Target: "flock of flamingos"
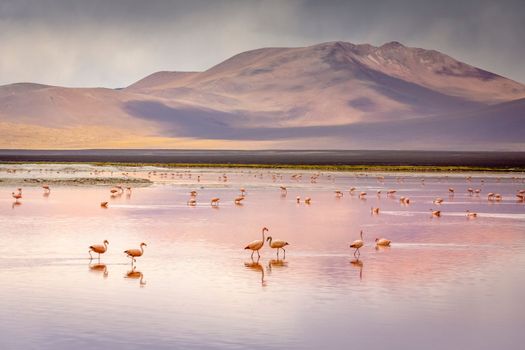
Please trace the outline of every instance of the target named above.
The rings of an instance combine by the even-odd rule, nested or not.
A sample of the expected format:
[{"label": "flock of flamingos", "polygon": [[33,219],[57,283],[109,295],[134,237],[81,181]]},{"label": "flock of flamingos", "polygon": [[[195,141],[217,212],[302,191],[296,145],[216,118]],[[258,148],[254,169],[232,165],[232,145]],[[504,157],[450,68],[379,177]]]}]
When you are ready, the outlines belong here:
[{"label": "flock of flamingos", "polygon": [[[285,258],[286,248],[289,244],[286,240],[275,239],[265,234],[270,230],[266,227],[262,227],[262,238],[251,242],[246,245],[243,249],[251,250],[251,259],[256,252],[259,259],[261,257],[259,252],[266,242],[268,242],[269,247],[276,250],[278,259],[280,250],[282,250]],[[93,258],[92,253],[98,254],[98,258],[100,261],[100,255],[107,252],[109,243],[106,239],[102,244],[96,244],[89,247],[90,260]],[[124,251],[127,257],[131,259],[132,266],[138,257],[143,256],[146,243],[141,243],[138,249],[129,249]],[[360,231],[360,238],[351,243],[349,247],[355,250],[353,252],[354,257],[358,258],[360,254],[360,248],[364,247],[363,231]],[[132,192],[132,188],[118,185],[110,189],[111,197],[117,197],[126,192],[129,197]],[[241,205],[246,197],[246,190],[240,187],[240,194],[232,201],[237,205]],[[190,197],[187,202],[187,206],[196,206],[198,192],[194,190],[189,193]],[[381,247],[390,246],[391,240],[384,238],[376,238],[375,243],[376,247]],[[487,194],[487,201],[501,201],[503,197],[501,194],[491,192]],[[14,204],[20,204],[20,201],[23,197],[22,192],[22,188],[18,188],[16,192],[12,192],[12,196],[15,200]],[[517,200],[521,202],[525,202],[525,190],[519,190],[516,194]],[[478,195],[482,192],[480,188],[474,189],[470,187],[466,191],[471,195]],[[219,206],[220,198],[215,197],[210,200],[210,205],[215,208]],[[400,204],[409,205],[411,201],[409,197],[399,197]],[[431,217],[441,217],[441,211],[440,210],[430,209]],[[466,217],[470,219],[475,219],[479,214],[466,210]],[[378,215],[381,209],[377,207],[371,207],[371,215]],[[49,185],[43,185],[44,195],[49,195],[51,189]],[[393,197],[397,191],[393,189],[386,190],[386,196]],[[439,197],[434,199],[433,203],[439,205],[445,202],[443,198]],[[333,192],[338,199],[344,196],[343,191],[337,190]],[[287,196],[287,187],[280,186],[281,196]],[[362,199],[366,199],[367,193],[363,191],[358,193],[358,197]],[[348,190],[349,195],[353,195],[357,194],[355,186]],[[315,183],[320,175],[311,175],[310,182]],[[108,208],[110,202],[105,201],[100,203],[101,208]],[[228,182],[228,176],[225,174],[219,177],[220,181]],[[311,197],[306,197],[303,202],[309,206],[312,201]],[[450,196],[454,195],[455,189],[451,187],[448,190]],[[291,175],[294,180],[300,179],[301,174]],[[376,194],[379,198],[383,192],[379,189]],[[380,175],[377,179],[381,182],[385,178]],[[300,204],[301,198],[297,196],[296,201]],[[466,180],[471,182],[471,177],[467,177]],[[200,176],[198,176],[196,181],[200,182]],[[277,175],[273,175],[274,183]],[[166,177],[167,173],[159,175]],[[422,183],[426,180],[421,179]]]}]

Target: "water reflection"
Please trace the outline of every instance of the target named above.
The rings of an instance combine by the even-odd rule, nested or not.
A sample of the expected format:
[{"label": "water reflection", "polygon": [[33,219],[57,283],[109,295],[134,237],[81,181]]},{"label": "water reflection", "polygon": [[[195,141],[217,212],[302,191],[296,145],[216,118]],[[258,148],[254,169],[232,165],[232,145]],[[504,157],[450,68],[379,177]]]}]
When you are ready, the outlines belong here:
[{"label": "water reflection", "polygon": [[260,272],[261,274],[261,285],[265,286],[266,284],[265,280],[264,279],[265,275],[263,266],[259,263],[259,257],[255,262],[252,257],[252,260],[248,262],[244,262],[244,266],[248,269],[253,271]]},{"label": "water reflection", "polygon": [[287,262],[283,259],[278,259],[280,258],[276,259],[272,259],[268,262],[268,266],[267,268],[268,274],[271,274],[272,273],[272,269],[276,268],[277,269],[282,269],[288,267],[288,262]]},{"label": "water reflection", "polygon": [[107,278],[109,274],[108,272],[107,265],[102,263],[99,263],[91,264],[91,260],[90,259],[89,268],[90,272],[98,273],[96,274],[102,273],[104,278]]},{"label": "water reflection", "polygon": [[350,264],[354,267],[359,269],[359,274],[360,280],[362,280],[363,268],[363,261],[358,258],[355,259],[350,261]]},{"label": "water reflection", "polygon": [[136,270],[136,266],[133,266],[133,268],[127,272],[124,278],[133,279],[140,279],[139,281],[139,285],[140,287],[144,287],[146,285],[146,281],[144,281],[144,274],[140,271]]}]

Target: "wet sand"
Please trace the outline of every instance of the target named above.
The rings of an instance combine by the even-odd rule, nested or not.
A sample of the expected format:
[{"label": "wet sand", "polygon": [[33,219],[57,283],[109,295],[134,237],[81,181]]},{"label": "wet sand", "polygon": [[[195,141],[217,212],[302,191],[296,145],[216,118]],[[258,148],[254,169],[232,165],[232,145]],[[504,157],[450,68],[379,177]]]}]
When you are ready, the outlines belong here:
[{"label": "wet sand", "polygon": [[[525,340],[521,327],[525,321],[521,300],[525,290],[525,204],[517,200],[516,192],[525,188],[524,179],[515,174],[471,173],[456,174],[322,173],[307,171],[228,169],[174,169],[45,164],[0,166],[0,177],[14,181],[0,186],[0,229],[5,244],[0,245],[0,308],[0,348],[5,349],[141,349],[145,348],[164,349],[280,349],[346,349],[353,346],[369,349],[472,349],[514,348]],[[110,196],[112,182],[89,185],[55,184],[48,195],[38,185],[24,185],[24,179],[67,179],[87,178],[148,179],[149,186],[132,186],[132,192]],[[272,237],[290,242],[284,259],[265,245],[258,260],[250,260],[250,252],[243,249],[249,241],[260,238],[262,226],[267,226]],[[87,246],[109,240],[109,251],[99,260],[88,260]],[[133,269],[122,250],[139,247],[140,242],[148,243]],[[358,260],[347,245],[358,237],[363,229],[365,242]],[[392,247],[375,250],[374,238],[383,236],[392,240]],[[14,205],[10,195],[20,183],[23,188],[22,204]],[[248,191],[242,206],[232,203],[242,186]],[[190,190],[198,190],[196,207],[187,206]],[[502,201],[487,201],[487,192],[501,193]],[[211,197],[221,197],[219,208],[210,208]],[[442,217],[432,218],[429,209],[442,209]],[[466,209],[479,213],[476,219],[467,219]],[[402,205],[399,200],[403,195],[411,199],[410,205]],[[479,195],[466,192],[469,187],[482,190]],[[442,205],[431,203],[437,196],[445,199]],[[379,215],[371,215],[370,207],[380,207]],[[289,187],[286,196],[281,195],[280,185]],[[343,198],[335,198],[334,190],[343,190]],[[385,196],[388,189],[397,189],[395,196]],[[107,209],[99,207],[102,200],[110,202]],[[313,198],[310,205],[303,203],[306,196]],[[454,196],[449,196],[448,187],[455,187]],[[351,187],[357,187],[353,196],[348,191]],[[365,200],[357,195],[366,190]]]}]

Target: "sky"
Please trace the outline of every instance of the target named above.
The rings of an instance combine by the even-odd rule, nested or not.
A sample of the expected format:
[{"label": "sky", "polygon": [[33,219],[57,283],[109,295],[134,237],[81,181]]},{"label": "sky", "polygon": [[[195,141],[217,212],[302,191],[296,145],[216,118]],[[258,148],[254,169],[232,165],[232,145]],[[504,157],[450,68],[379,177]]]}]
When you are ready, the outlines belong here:
[{"label": "sky", "polygon": [[30,82],[77,87],[83,86],[124,87],[156,71],[202,71],[235,54],[251,49],[280,46],[289,47],[304,46],[335,40],[378,45],[391,41],[398,41],[406,45],[438,50],[462,61],[521,82],[525,84],[525,67],[522,60],[525,55],[525,0],[505,0],[501,1],[473,0],[326,1],[308,0],[205,0],[179,1],[157,0],[0,0],[0,85],[18,82]]}]

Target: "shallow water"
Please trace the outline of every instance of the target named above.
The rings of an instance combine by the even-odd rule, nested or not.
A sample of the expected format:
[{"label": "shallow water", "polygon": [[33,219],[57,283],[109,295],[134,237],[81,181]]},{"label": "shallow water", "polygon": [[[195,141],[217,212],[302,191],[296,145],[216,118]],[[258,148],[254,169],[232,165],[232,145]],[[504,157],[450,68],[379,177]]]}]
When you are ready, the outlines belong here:
[{"label": "shallow water", "polygon": [[[470,349],[518,348],[524,340],[525,307],[522,301],[525,289],[525,204],[517,201],[515,195],[525,184],[513,175],[476,175],[468,182],[463,175],[451,176],[435,175],[403,174],[403,181],[392,174],[378,180],[375,174],[322,173],[314,184],[309,181],[313,172],[302,171],[302,180],[290,178],[296,172],[229,169],[187,170],[122,169],[105,168],[95,176],[91,167],[40,166],[49,171],[26,165],[13,174],[0,169],[0,177],[120,176],[125,171],[129,177],[146,177],[155,182],[152,186],[133,189],[131,194],[110,198],[108,186],[54,186],[47,197],[40,187],[23,186],[21,205],[14,205],[10,194],[16,187],[0,186],[0,230],[4,242],[0,247],[0,310],[0,349],[155,349],[191,348],[312,349],[383,348]],[[262,226],[268,226],[270,236],[290,242],[284,259],[265,245],[259,261],[250,259],[250,252],[242,249],[249,241],[260,239]],[[88,246],[109,240],[109,251],[99,260],[89,261]],[[133,269],[122,250],[138,247],[141,241],[149,244]],[[348,245],[363,229],[365,244],[357,261]],[[392,247],[376,250],[373,242],[377,236],[392,239]],[[241,186],[248,190],[243,206],[233,204]],[[190,190],[198,190],[197,207],[186,206]],[[485,194],[496,191],[504,196],[502,202],[489,202]],[[296,196],[312,197],[312,205],[296,204]],[[210,208],[211,197],[221,197],[219,208]],[[481,188],[481,195],[468,195],[467,187]],[[442,209],[442,217],[432,218],[429,209]],[[411,197],[411,204],[404,206],[398,201],[401,196]],[[466,219],[466,209],[479,213],[476,219]],[[386,189],[398,189],[394,197],[386,197]],[[445,199],[441,206],[431,203],[436,196]],[[287,196],[280,195],[280,184],[288,187]],[[371,215],[370,207],[380,207],[380,215]],[[344,190],[343,198],[335,198],[334,190]],[[100,208],[100,201],[110,201],[107,209]],[[367,191],[366,199],[357,198],[360,191]],[[448,195],[448,187],[457,189],[453,197]],[[357,189],[352,197],[347,190],[353,186]],[[226,172],[227,182],[219,178]]]}]

